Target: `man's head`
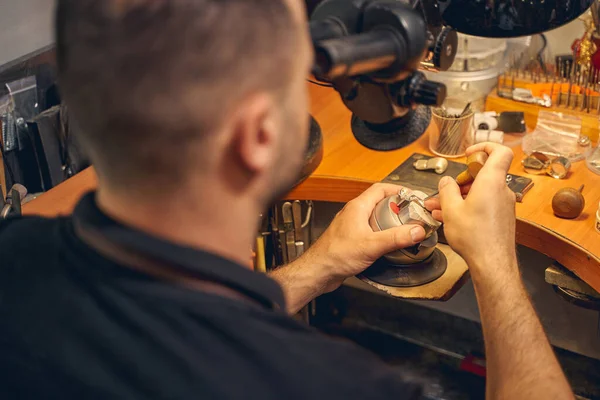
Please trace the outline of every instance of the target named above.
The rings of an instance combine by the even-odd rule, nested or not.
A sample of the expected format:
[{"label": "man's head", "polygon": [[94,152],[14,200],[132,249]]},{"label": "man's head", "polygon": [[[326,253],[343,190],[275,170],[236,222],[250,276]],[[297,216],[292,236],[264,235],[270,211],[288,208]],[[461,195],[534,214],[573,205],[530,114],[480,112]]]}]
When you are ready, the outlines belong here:
[{"label": "man's head", "polygon": [[304,79],[308,73],[311,56],[303,0],[58,0],[56,28],[59,79],[62,95],[82,133],[82,141],[89,151],[102,185],[112,190],[146,195],[155,191],[219,181],[230,189],[251,195],[264,203],[292,183],[298,172],[308,132],[307,94]]}]

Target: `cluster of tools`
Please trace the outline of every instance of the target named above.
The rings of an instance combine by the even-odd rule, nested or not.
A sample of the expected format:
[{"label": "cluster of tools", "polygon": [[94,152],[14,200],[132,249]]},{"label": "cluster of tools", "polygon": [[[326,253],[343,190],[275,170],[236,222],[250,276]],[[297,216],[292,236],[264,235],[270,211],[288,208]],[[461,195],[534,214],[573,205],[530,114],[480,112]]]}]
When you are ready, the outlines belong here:
[{"label": "cluster of tools", "polygon": [[430,135],[430,146],[433,151],[438,154],[448,156],[458,156],[462,155],[472,140],[473,130],[473,117],[474,113],[469,102],[465,107],[460,114],[453,114],[444,108],[438,108],[433,110],[433,120],[437,126],[438,130],[438,136]]},{"label": "cluster of tools", "polygon": [[[591,41],[591,36],[586,34],[578,43],[573,55],[556,57],[555,63],[550,64],[538,59],[523,68],[517,67],[517,63],[513,61],[506,73],[498,77],[497,96],[539,106],[536,130],[525,139],[537,137],[534,147],[527,152],[528,156],[521,161],[526,173],[537,175],[547,175],[556,179],[568,179],[572,162],[583,159],[590,144],[590,138],[581,132],[582,126],[598,126],[598,116],[600,116],[600,71],[593,62],[592,57],[596,51],[595,46]],[[585,206],[585,200],[582,193],[584,188],[560,188],[552,198],[552,208],[555,215],[560,218],[571,219],[578,218],[582,213]],[[579,155],[564,150],[559,152],[560,143],[577,142]],[[566,121],[567,117],[557,118],[561,115],[568,116],[573,120]],[[577,140],[574,124],[580,136]],[[523,140],[523,150],[527,147]],[[544,108],[551,109],[547,113]],[[542,124],[539,119],[544,119]]]},{"label": "cluster of tools", "polygon": [[499,97],[507,98],[524,103],[533,104],[548,108],[553,106],[566,108],[589,114],[594,113],[600,116],[600,71],[591,66],[583,66],[568,59],[559,58],[555,65],[544,65],[544,68],[530,68],[523,70],[511,68],[504,74],[498,77],[497,93]]},{"label": "cluster of tools", "polygon": [[[263,216],[261,229],[257,239],[255,255],[255,270],[263,272],[291,262],[301,256],[310,243],[312,232],[312,224],[314,204],[307,201],[305,205],[300,201],[286,202],[269,210],[268,215]],[[306,213],[302,213],[305,208]]]}]

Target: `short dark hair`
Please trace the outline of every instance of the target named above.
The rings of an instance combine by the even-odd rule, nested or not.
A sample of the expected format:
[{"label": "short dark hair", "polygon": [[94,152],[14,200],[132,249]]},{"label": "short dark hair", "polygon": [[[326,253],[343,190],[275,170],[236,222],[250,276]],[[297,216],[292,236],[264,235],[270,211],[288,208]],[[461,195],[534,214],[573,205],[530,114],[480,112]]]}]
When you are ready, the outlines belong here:
[{"label": "short dark hair", "polygon": [[292,70],[296,33],[292,27],[294,21],[289,5],[282,0],[58,0],[56,15],[56,43],[59,87],[64,101],[70,109],[81,134],[81,140],[96,161],[103,167],[103,174],[116,184],[129,184],[143,176],[175,176],[185,171],[187,150],[191,141],[201,140],[219,127],[228,108],[251,92],[264,89],[278,91],[286,87]]}]

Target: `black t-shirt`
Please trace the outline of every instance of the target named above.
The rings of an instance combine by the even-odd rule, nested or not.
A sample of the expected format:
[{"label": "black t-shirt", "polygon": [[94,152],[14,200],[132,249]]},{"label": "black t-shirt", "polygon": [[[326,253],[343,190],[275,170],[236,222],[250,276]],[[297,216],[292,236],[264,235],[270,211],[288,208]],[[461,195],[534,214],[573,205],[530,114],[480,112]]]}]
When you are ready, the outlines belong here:
[{"label": "black t-shirt", "polygon": [[[178,286],[109,260],[84,243],[75,232],[73,221],[78,218],[91,226],[104,223],[116,228],[129,229],[111,220],[97,208],[92,194],[83,198],[72,217],[55,219],[19,218],[0,223],[0,398],[5,399],[300,399],[420,399],[421,387],[401,379],[397,371],[383,363],[370,353],[350,343],[327,337],[284,314],[258,302],[240,300]],[[201,271],[227,278],[229,286],[260,299],[261,293],[275,302],[284,302],[281,290],[271,279],[215,255],[163,242],[165,249],[194,259]],[[158,239],[147,237],[148,243],[161,247]]]}]

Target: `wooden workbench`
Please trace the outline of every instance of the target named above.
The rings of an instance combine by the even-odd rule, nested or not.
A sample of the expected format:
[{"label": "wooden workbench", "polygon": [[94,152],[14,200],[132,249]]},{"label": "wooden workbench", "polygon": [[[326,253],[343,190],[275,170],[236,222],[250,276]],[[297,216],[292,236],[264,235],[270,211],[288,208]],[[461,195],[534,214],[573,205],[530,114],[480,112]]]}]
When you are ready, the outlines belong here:
[{"label": "wooden workbench", "polygon": [[[570,269],[595,289],[600,292],[600,235],[594,230],[595,216],[600,198],[600,177],[587,169],[583,162],[574,163],[569,179],[557,180],[544,176],[530,176],[536,184],[525,197],[522,203],[517,204],[517,242],[547,255]],[[366,149],[353,138],[350,128],[350,113],[342,103],[337,93],[330,89],[311,85],[311,112],[322,127],[324,138],[324,156],[322,162],[313,175],[289,194],[287,198],[339,202],[347,202],[358,195],[373,183],[381,180],[415,152],[429,154],[426,135],[408,147],[390,152],[377,152]],[[88,169],[57,187],[25,206],[24,213],[51,216],[70,212],[82,193],[95,187],[96,181],[93,169]],[[561,220],[552,215],[551,198],[557,190],[563,187],[578,187],[585,183],[586,207],[582,215],[575,220]],[[514,148],[515,158],[510,173],[525,175],[520,164],[523,154],[520,148]]]}]

